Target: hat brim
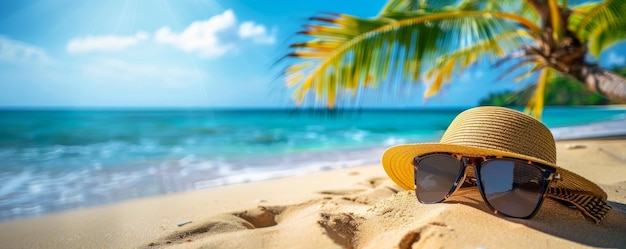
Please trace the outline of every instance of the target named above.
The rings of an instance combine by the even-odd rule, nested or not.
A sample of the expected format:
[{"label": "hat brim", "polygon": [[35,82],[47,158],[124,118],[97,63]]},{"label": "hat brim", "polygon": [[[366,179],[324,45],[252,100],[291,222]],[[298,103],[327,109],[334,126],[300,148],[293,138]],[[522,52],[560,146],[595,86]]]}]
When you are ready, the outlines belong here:
[{"label": "hat brim", "polygon": [[553,163],[548,162],[541,159],[510,152],[476,147],[452,144],[432,143],[421,143],[419,144],[405,144],[393,146],[387,149],[383,154],[382,161],[383,167],[387,174],[397,185],[406,190],[411,190],[415,189],[414,180],[414,172],[413,161],[416,156],[439,152],[456,153],[468,156],[499,156],[516,158],[526,160],[545,165],[550,166],[555,168],[561,179],[552,184],[553,187],[566,189],[573,191],[590,194],[606,200],[608,195],[598,186],[594,183],[572,172],[562,168]]}]

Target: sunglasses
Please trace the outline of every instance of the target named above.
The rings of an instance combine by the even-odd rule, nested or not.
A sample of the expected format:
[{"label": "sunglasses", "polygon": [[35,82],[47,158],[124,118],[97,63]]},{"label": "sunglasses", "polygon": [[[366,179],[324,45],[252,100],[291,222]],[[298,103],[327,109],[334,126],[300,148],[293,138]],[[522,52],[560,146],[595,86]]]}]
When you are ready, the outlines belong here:
[{"label": "sunglasses", "polygon": [[532,218],[538,211],[542,203],[549,184],[553,179],[560,179],[554,168],[544,165],[520,159],[503,157],[469,157],[456,154],[436,153],[415,157],[414,162],[414,171],[416,194],[419,201],[426,204],[442,202],[463,185],[466,179],[466,168],[474,165],[475,182],[486,204],[494,213],[515,218]]}]

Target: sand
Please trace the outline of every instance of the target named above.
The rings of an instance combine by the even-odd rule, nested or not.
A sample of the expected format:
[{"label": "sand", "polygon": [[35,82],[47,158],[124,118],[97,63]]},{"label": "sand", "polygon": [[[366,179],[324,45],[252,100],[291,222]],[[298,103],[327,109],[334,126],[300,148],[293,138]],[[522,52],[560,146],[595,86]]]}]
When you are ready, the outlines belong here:
[{"label": "sand", "polygon": [[529,220],[513,219],[495,215],[485,205],[476,188],[462,188],[443,204],[420,204],[412,191],[400,190],[385,174],[381,165],[375,165],[323,172],[313,174],[131,201],[102,207],[56,214],[36,218],[0,223],[0,248],[584,248],[588,247],[613,248],[626,248],[626,140],[582,140],[557,142],[558,164],[599,184],[608,194],[612,209],[600,225],[584,217],[580,212],[548,199],[534,218]]}]

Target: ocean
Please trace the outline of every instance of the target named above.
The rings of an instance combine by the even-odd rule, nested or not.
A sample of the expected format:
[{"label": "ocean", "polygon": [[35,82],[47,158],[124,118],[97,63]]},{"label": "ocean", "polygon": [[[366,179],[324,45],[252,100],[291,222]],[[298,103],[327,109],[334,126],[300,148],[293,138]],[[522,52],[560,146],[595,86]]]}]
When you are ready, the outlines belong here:
[{"label": "ocean", "polygon": [[[0,110],[0,221],[11,220],[114,203],[126,200],[289,176],[301,175],[320,171],[378,163],[385,148],[395,144],[437,141],[454,117],[465,109],[455,108],[409,110],[361,110],[328,112],[309,110],[60,110]],[[544,110],[543,122],[551,128],[579,125],[609,120],[626,119],[626,108],[578,107],[549,107]]]}]

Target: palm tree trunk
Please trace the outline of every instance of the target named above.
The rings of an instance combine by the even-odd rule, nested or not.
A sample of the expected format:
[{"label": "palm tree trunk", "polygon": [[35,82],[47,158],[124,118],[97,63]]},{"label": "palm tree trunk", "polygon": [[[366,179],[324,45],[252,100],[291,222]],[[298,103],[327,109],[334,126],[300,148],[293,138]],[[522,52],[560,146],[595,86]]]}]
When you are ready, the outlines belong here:
[{"label": "palm tree trunk", "polygon": [[590,65],[586,64],[581,66],[579,70],[574,70],[569,73],[580,81],[590,89],[599,93],[605,96],[610,100],[622,103],[626,103],[626,79],[622,76],[594,65]]}]

